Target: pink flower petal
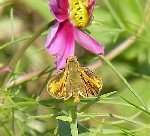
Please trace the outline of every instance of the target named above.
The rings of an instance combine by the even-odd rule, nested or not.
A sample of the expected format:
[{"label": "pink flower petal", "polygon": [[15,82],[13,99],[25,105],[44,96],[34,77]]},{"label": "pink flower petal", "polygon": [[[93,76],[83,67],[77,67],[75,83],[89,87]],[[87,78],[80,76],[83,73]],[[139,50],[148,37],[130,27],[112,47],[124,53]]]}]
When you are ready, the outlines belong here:
[{"label": "pink flower petal", "polygon": [[66,61],[69,55],[70,56],[74,56],[74,48],[75,50],[74,41],[74,28],[72,24],[69,24],[67,29],[65,30],[67,31],[65,39],[65,44],[62,49],[57,55],[56,66],[57,64],[57,69],[61,69],[65,67],[66,65]]},{"label": "pink flower petal", "polygon": [[59,25],[61,23],[57,22],[51,29],[48,34],[47,37],[45,45],[46,49],[50,48],[50,44],[52,40],[55,36],[56,32],[58,31]]},{"label": "pink flower petal", "polygon": [[61,69],[61,68],[65,67],[66,64],[66,60],[68,56],[73,56],[74,54],[74,26],[68,21],[63,21],[65,22],[57,23],[56,23],[54,28],[49,32],[46,43],[46,48],[49,54],[57,57],[56,61],[57,69]]},{"label": "pink flower petal", "polygon": [[62,22],[67,19],[69,15],[68,11],[69,5],[68,0],[50,0],[49,5],[50,8],[53,15],[56,19],[57,21]]},{"label": "pink flower petal", "polygon": [[65,46],[66,42],[66,37],[67,31],[66,31],[68,27],[68,23],[66,22],[61,22],[60,24],[59,22],[59,27],[57,32],[56,33],[54,37],[48,46],[47,45],[47,50],[50,55],[56,55],[60,52],[63,52],[63,49],[66,45]]},{"label": "pink flower petal", "polygon": [[89,18],[92,18],[92,12],[93,14],[95,0],[90,0],[89,15]]},{"label": "pink flower petal", "polygon": [[66,62],[68,57],[70,56],[74,56],[74,49],[75,45],[74,47],[74,41],[72,45],[71,43],[69,46],[69,44],[65,47],[65,51],[63,55],[64,56],[58,55],[58,56],[55,63],[56,63],[57,69],[57,70],[62,69],[66,66]]},{"label": "pink flower petal", "polygon": [[86,49],[92,52],[93,52],[93,53],[98,55],[99,54],[104,54],[104,49],[105,47],[100,45],[98,42],[89,35],[86,33],[76,28],[75,29],[75,40],[82,46]]}]

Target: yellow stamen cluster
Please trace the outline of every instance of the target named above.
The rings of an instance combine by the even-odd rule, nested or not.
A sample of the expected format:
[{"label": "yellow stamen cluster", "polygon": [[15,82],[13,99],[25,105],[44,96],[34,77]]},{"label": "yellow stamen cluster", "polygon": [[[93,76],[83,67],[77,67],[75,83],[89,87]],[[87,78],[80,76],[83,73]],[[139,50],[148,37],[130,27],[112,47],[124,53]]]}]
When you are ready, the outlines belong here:
[{"label": "yellow stamen cluster", "polygon": [[89,22],[90,19],[88,9],[90,5],[89,0],[69,0],[69,4],[70,6],[69,8],[70,16],[69,16],[72,23],[77,27],[82,28],[87,26]]}]

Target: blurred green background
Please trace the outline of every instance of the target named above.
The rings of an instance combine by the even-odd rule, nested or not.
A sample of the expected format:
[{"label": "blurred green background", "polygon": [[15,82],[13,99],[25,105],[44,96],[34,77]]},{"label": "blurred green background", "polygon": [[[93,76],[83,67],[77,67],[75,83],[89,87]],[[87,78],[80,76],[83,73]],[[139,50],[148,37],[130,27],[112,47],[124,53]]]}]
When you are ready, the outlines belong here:
[{"label": "blurred green background", "polygon": [[[109,54],[113,56],[111,52],[129,39],[133,39],[132,45],[127,43],[126,49],[122,51],[118,50],[116,56],[110,61],[127,80],[148,107],[150,107],[150,27],[150,0],[97,0],[93,16],[92,24],[86,28],[89,33],[102,44],[106,46],[105,51],[105,55]],[[82,125],[94,131],[96,130],[100,121],[102,123],[96,136],[106,136],[104,135],[119,136],[125,135],[128,136],[150,136],[150,113],[149,115],[128,103],[119,97],[119,95],[131,102],[140,107],[141,105],[135,96],[130,92],[126,86],[108,65],[104,64],[96,66],[94,65],[99,59],[98,57],[83,49],[81,46],[77,45],[75,53],[81,65],[86,66],[91,66],[92,70],[103,80],[103,88],[100,94],[103,94],[117,90],[117,93],[103,100],[88,109],[87,113],[96,113],[107,114],[107,116],[90,117],[92,118],[81,122]],[[13,130],[16,136],[43,136],[54,135],[53,132],[57,126],[57,122],[55,118],[48,118],[28,119],[29,116],[34,116],[57,113],[59,112],[54,107],[56,106],[63,110],[64,105],[59,105],[60,101],[51,100],[51,98],[47,92],[45,86],[48,74],[44,74],[41,76],[37,76],[28,81],[7,90],[1,90],[1,101],[3,97],[6,102],[1,102],[0,115],[0,129],[1,135],[14,135]],[[48,7],[48,0],[2,0],[0,3],[0,67],[7,66],[18,50],[25,42],[31,36],[41,27],[53,19]],[[15,68],[11,80],[17,79],[18,77],[28,73],[37,72],[44,69],[49,66],[50,69],[55,67],[54,62],[54,58],[48,54],[44,47],[46,36],[48,31],[46,31],[27,50]],[[108,116],[111,114],[116,114],[126,118],[115,118]],[[0,73],[0,83],[3,79],[5,73]],[[135,122],[128,120],[126,119],[133,119]],[[39,100],[37,104],[37,99]]]}]

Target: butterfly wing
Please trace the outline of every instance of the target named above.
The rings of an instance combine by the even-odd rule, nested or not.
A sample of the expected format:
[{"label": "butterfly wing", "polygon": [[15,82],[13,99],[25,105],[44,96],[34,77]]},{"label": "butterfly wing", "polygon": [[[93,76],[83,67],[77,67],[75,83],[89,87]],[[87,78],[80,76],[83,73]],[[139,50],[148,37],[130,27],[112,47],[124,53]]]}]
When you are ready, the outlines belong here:
[{"label": "butterfly wing", "polygon": [[84,97],[87,97],[93,95],[95,96],[99,94],[99,93],[102,88],[102,80],[98,77],[97,76],[97,75],[88,68],[84,67],[79,68],[82,70],[80,70],[81,72],[81,77],[83,80],[85,84],[85,89],[81,91],[80,90],[80,95]]},{"label": "butterfly wing", "polygon": [[69,99],[72,95],[72,93],[68,91],[68,89],[66,88],[67,72],[67,70],[66,72],[64,68],[63,70],[58,71],[51,79],[48,83],[47,85],[47,89],[48,93],[57,99],[60,99],[64,98],[65,100]]}]

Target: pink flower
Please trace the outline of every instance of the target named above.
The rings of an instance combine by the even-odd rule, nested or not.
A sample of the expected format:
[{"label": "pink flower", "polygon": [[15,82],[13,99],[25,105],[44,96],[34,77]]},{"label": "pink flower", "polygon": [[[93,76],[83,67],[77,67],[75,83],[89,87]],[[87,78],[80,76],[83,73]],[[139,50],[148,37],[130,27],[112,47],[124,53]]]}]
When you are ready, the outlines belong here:
[{"label": "pink flower", "polygon": [[77,42],[86,49],[97,55],[105,53],[104,52],[104,46],[102,46],[94,39],[91,36],[84,32],[82,28],[86,27],[89,23],[90,23],[94,6],[94,0],[50,0],[49,5],[51,11],[53,15],[57,21],[48,34],[46,42],[46,48],[49,54],[50,54],[57,57],[56,62],[57,69],[61,69],[65,67],[68,56],[72,56],[74,55],[75,45],[75,41]]}]

